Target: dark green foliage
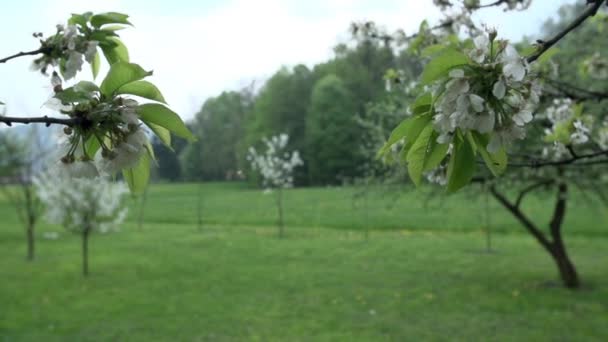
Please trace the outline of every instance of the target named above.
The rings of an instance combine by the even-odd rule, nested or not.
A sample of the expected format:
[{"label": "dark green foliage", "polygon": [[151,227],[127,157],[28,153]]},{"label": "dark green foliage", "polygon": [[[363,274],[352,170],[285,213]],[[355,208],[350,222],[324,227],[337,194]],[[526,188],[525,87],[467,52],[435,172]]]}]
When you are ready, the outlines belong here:
[{"label": "dark green foliage", "polygon": [[351,178],[359,172],[358,167],[363,161],[363,157],[357,143],[363,133],[361,127],[355,119],[355,106],[354,99],[351,93],[345,86],[343,81],[337,76],[330,74],[316,82],[312,92],[310,110],[308,114],[306,126],[306,136],[307,146],[305,157],[307,163],[310,180],[313,184],[337,184],[344,178]]},{"label": "dark green foliage", "polygon": [[185,179],[210,180],[220,180],[233,179],[239,170],[237,154],[237,146],[244,135],[243,124],[248,108],[248,104],[244,95],[238,92],[224,92],[220,96],[208,99],[204,104],[201,110],[196,116],[193,126],[194,133],[199,140],[187,146],[181,154],[183,175]]}]

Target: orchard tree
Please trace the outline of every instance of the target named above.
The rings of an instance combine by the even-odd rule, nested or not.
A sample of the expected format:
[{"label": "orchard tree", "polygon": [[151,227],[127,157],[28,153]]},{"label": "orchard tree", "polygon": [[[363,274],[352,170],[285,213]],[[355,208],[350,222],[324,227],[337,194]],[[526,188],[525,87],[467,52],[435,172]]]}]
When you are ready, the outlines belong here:
[{"label": "orchard tree", "polygon": [[[27,260],[30,261],[34,260],[35,254],[35,229],[40,217],[42,214],[42,205],[32,185],[32,180],[44,162],[44,156],[46,151],[41,150],[39,145],[40,139],[36,135],[38,130],[32,130],[28,133],[27,140],[30,144],[26,143],[26,139],[6,131],[0,133],[0,180],[2,193],[5,197],[15,209],[19,219],[25,228],[27,247]],[[36,143],[31,144],[32,140]]]},{"label": "orchard tree", "polygon": [[82,271],[84,276],[89,276],[88,254],[89,238],[93,232],[105,233],[117,227],[126,217],[127,209],[123,202],[124,194],[128,192],[124,184],[111,182],[102,177],[91,178],[87,177],[74,177],[55,169],[44,174],[34,180],[38,196],[46,206],[46,217],[51,223],[63,225],[66,229],[81,236],[82,248]]},{"label": "orchard tree", "polygon": [[[457,1],[435,0],[447,17],[435,27],[423,22],[418,33],[410,37],[386,34],[370,24],[362,27],[378,38],[404,45],[407,50],[427,61],[416,87],[419,95],[410,105],[410,115],[395,128],[379,154],[385,155],[398,149],[413,182],[418,185],[424,177],[445,187],[450,194],[475,181],[487,182],[495,198],[512,213],[554,259],[564,285],[569,288],[579,288],[580,280],[567,252],[561,231],[571,184],[586,189],[596,189],[600,198],[606,182],[605,167],[608,162],[608,148],[606,144],[608,125],[603,108],[590,102],[608,100],[608,93],[562,80],[552,57],[558,50],[559,42],[581,25],[604,25],[607,15],[599,10],[606,4],[606,0],[587,0],[579,12],[546,39],[538,39],[535,44],[520,47],[500,38],[500,31],[490,27],[478,28],[470,18],[471,12],[492,6],[501,6],[506,10],[526,10],[531,0],[501,0],[484,3],[478,0]],[[539,188],[555,192],[556,200],[548,231],[540,228],[520,210],[524,197]],[[589,77],[605,80],[608,76],[608,64],[598,50],[589,55],[584,55],[576,62],[581,70],[590,70]],[[515,200],[511,200],[499,188],[521,188]],[[573,61],[561,68],[577,68]],[[394,81],[399,86],[399,74],[393,74]],[[465,32],[471,39],[460,39]]]},{"label": "orchard tree", "polygon": [[278,222],[279,238],[284,238],[283,201],[283,189],[293,187],[294,180],[293,175],[296,167],[304,165],[297,150],[289,152],[287,148],[289,139],[288,135],[283,133],[279,135],[271,137],[270,139],[264,138],[263,141],[266,149],[263,154],[259,154],[254,147],[250,147],[247,158],[250,162],[253,170],[258,172],[262,178],[262,184],[267,193],[275,192],[278,217]]}]

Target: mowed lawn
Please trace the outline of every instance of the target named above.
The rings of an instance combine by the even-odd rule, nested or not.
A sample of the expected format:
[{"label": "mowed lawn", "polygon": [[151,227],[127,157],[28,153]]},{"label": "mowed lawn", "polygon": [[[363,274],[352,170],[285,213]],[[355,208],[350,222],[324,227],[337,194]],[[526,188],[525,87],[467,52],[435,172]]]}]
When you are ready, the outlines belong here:
[{"label": "mowed lawn", "polygon": [[[277,239],[272,196],[239,184],[152,185],[146,202],[143,227],[139,228],[135,218],[140,213],[134,203],[130,221],[117,233],[93,236],[91,243],[91,276],[85,280],[80,273],[80,244],[78,238],[63,231],[61,227],[41,225],[38,233],[37,258],[32,264],[25,261],[24,235],[9,204],[1,203],[0,210],[0,341],[300,341],[523,340],[608,341],[608,219],[605,207],[590,205],[579,194],[573,197],[564,229],[569,248],[585,285],[577,292],[562,289],[557,281],[555,266],[543,250],[494,202],[488,203],[495,251],[487,254],[484,247],[485,196],[473,193],[462,193],[442,199],[434,198],[427,201],[425,193],[406,189],[401,194],[377,190],[369,194],[367,209],[362,198],[353,203],[354,188],[294,189],[285,194],[287,239]],[[553,204],[552,198],[530,198],[528,213],[544,223]],[[203,226],[198,227],[196,211],[198,190],[203,194]],[[60,232],[58,240],[44,239],[43,232]],[[372,230],[367,240],[364,229]]]}]

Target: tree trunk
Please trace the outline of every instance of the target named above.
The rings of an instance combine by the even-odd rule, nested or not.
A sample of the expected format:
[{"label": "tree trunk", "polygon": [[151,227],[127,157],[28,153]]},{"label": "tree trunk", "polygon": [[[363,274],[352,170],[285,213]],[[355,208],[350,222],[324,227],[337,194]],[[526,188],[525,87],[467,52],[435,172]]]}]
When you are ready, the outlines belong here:
[{"label": "tree trunk", "polygon": [[497,200],[515,216],[523,225],[550,254],[558,267],[560,277],[565,287],[572,289],[576,289],[580,287],[580,281],[575,267],[568,256],[561,233],[561,228],[566,211],[566,205],[568,188],[566,183],[560,183],[558,186],[557,198],[552,219],[550,223],[550,230],[551,240],[549,240],[541,230],[520,210],[519,205],[523,196],[520,195],[520,200],[515,204],[509,202],[505,196],[497,191],[494,187],[490,188],[491,192]]},{"label": "tree trunk", "polygon": [[83,276],[87,277],[89,275],[88,260],[88,244],[89,230],[87,229],[86,228],[82,235],[82,266]]},{"label": "tree trunk", "polygon": [[203,201],[202,197],[203,193],[203,187],[202,182],[201,182],[198,187],[197,202],[197,226],[199,231],[203,231],[203,219],[202,215],[203,205]]},{"label": "tree trunk", "polygon": [[570,289],[576,289],[580,287],[580,281],[576,269],[574,265],[571,261],[568,255],[566,250],[563,245],[559,247],[556,244],[553,251],[552,256],[556,263],[558,267],[560,276],[564,286]]},{"label": "tree trunk", "polygon": [[568,187],[566,183],[560,183],[558,186],[558,191],[556,204],[553,217],[550,224],[550,231],[553,243],[552,244],[552,255],[558,267],[562,281],[566,287],[573,289],[580,287],[580,282],[574,265],[571,261],[569,257],[562,237],[561,230],[566,211],[566,206]]},{"label": "tree trunk", "polygon": [[31,262],[34,258],[35,252],[35,242],[34,229],[34,225],[33,223],[29,223],[27,229],[26,228],[27,240],[27,260]]},{"label": "tree trunk", "polygon": [[283,213],[282,192],[282,188],[279,187],[277,191],[277,201],[278,217],[279,237],[279,238],[283,238],[284,236],[284,232]]}]

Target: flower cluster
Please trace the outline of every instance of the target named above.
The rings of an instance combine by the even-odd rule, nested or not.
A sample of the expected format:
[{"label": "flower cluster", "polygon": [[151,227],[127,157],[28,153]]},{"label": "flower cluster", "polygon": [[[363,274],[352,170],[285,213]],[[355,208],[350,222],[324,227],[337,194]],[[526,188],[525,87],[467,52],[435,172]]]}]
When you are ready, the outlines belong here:
[{"label": "flower cluster", "polygon": [[[136,100],[119,97],[110,102],[102,102],[97,98],[93,96],[90,101],[80,103],[75,106],[67,106],[59,103],[62,108],[62,112],[72,117],[80,117],[87,121],[86,130],[81,127],[64,129],[65,139],[60,144],[62,153],[61,162],[57,168],[64,173],[76,177],[94,177],[100,175],[112,175],[124,169],[133,168],[138,162],[149,146],[149,141],[140,121],[136,110],[138,105]],[[86,150],[95,146],[95,150]],[[53,106],[58,102],[52,101]]]},{"label": "flower cluster", "polygon": [[[31,70],[36,71],[40,71],[45,75],[49,67],[56,67],[64,61],[62,68],[62,73],[65,80],[73,79],[81,69],[85,59],[88,63],[92,63],[97,53],[97,48],[99,44],[97,40],[88,39],[82,31],[81,33],[76,25],[57,25],[57,30],[56,34],[41,42],[42,46],[43,56],[34,60],[31,66]],[[36,35],[42,37],[41,33]]]},{"label": "flower cluster", "polygon": [[50,171],[35,179],[34,183],[39,197],[46,207],[46,217],[50,223],[63,225],[68,230],[79,233],[93,231],[98,231],[104,233],[118,226],[126,218],[127,210],[123,203],[124,196],[128,191],[124,184],[111,182],[102,177],[92,178],[80,178],[68,177],[54,171]]},{"label": "flower cluster", "polygon": [[428,182],[433,184],[437,184],[441,186],[443,186],[447,185],[447,167],[444,165],[440,165],[440,166],[425,173],[425,176]]},{"label": "flower cluster", "polygon": [[263,138],[267,150],[262,154],[258,154],[254,148],[250,147],[247,157],[251,164],[253,169],[259,171],[263,178],[264,185],[267,189],[276,188],[288,188],[293,186],[293,172],[296,167],[304,164],[297,150],[290,153],[286,151],[288,140],[288,134],[281,134],[270,139]]},{"label": "flower cluster", "polygon": [[604,80],[608,78],[608,59],[601,57],[600,53],[596,52],[592,57],[586,60],[583,64],[584,69],[589,77],[600,80]]},{"label": "flower cluster", "polygon": [[513,46],[503,40],[495,40],[496,32],[491,30],[486,34],[478,35],[473,42],[474,46],[468,53],[471,63],[451,70],[446,78],[442,79],[435,89],[435,107],[434,126],[439,135],[437,140],[440,144],[449,142],[457,129],[465,132],[473,130],[482,133],[492,133],[486,149],[493,154],[517,139],[522,139],[525,135],[524,125],[532,120],[534,111],[539,102],[540,85],[529,77],[528,65]]},{"label": "flower cluster", "polygon": [[582,105],[576,105],[569,99],[555,99],[552,104],[546,110],[544,115],[539,117],[539,119],[546,119],[552,124],[550,128],[545,129],[545,141],[552,143],[551,148],[543,148],[543,157],[548,158],[557,159],[561,158],[569,153],[566,146],[573,146],[585,144],[590,140],[593,121],[591,117],[582,115]]}]

